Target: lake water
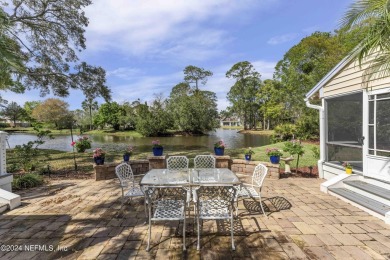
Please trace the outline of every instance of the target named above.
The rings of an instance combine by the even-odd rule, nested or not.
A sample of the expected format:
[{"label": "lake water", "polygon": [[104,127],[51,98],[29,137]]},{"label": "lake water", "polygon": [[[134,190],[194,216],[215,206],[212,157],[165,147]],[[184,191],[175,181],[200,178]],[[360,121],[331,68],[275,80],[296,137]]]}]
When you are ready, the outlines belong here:
[{"label": "lake water", "polygon": [[[265,135],[259,135],[243,134],[237,133],[237,130],[231,130],[217,129],[216,131],[212,131],[206,136],[186,136],[164,137],[154,138],[156,137],[123,137],[104,135],[94,135],[90,136],[92,140],[92,148],[101,147],[106,150],[111,151],[120,150],[124,150],[127,145],[136,146],[136,152],[149,152],[151,149],[151,141],[158,139],[164,147],[164,150],[171,151],[207,149],[213,150],[213,144],[222,139],[226,143],[227,149],[232,148],[238,148],[255,147],[270,144],[270,137]],[[55,139],[47,140],[40,148],[60,150],[63,151],[72,151],[70,135],[62,135],[60,136],[55,136]],[[13,133],[8,135],[8,142],[10,147],[12,148],[16,145],[20,145],[36,139],[36,136],[32,134],[20,133]],[[77,140],[77,135],[73,137]]]}]

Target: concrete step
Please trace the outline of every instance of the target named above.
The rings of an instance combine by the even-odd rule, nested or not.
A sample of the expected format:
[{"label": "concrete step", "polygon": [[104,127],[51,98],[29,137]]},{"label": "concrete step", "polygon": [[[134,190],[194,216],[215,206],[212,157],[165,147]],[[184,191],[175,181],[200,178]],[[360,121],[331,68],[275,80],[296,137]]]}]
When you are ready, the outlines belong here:
[{"label": "concrete step", "polygon": [[384,203],[380,202],[376,200],[360,194],[347,188],[331,188],[331,186],[328,190],[332,193],[336,194],[349,200],[370,210],[384,217],[386,216],[386,213],[390,211],[390,206]]},{"label": "concrete step", "polygon": [[378,197],[382,199],[382,200],[389,201],[390,203],[390,186],[387,188],[381,187],[364,181],[358,180],[355,180],[351,181],[343,181],[346,186],[346,188],[350,188],[349,187],[353,188],[358,191],[360,190],[365,193],[367,193],[366,197],[367,196],[370,197],[370,195]]},{"label": "concrete step", "polygon": [[9,207],[8,208],[8,204],[4,203],[0,203],[0,214],[1,214],[6,211],[7,211]]}]

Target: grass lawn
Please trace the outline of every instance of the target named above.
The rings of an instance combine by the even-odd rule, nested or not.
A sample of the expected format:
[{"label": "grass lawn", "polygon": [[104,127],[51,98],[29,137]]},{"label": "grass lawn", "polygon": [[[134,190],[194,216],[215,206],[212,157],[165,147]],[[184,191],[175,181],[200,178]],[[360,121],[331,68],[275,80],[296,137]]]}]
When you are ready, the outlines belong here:
[{"label": "grass lawn", "polygon": [[[38,172],[46,170],[49,165],[51,173],[60,173],[58,174],[74,173],[74,163],[73,156],[75,155],[78,172],[84,174],[93,172],[93,166],[92,151],[90,150],[84,153],[79,153],[65,152],[53,150],[46,150],[42,149],[41,152],[47,154],[47,156],[41,155],[37,157],[39,164],[37,168]],[[300,159],[299,167],[308,166],[314,166],[317,164],[317,160],[314,155],[311,149],[314,147],[319,146],[317,144],[303,143],[305,154]],[[281,149],[284,147],[284,142],[258,147],[253,147],[255,154],[252,155],[252,160],[269,162],[269,158],[265,152],[266,149],[275,147]],[[197,150],[175,151],[164,150],[164,155],[184,155],[191,159],[192,159],[199,154],[209,154],[213,152],[207,149],[199,149]],[[232,159],[244,159],[244,149],[225,149],[225,155],[230,155]],[[120,152],[108,152],[106,156],[106,162],[121,162],[123,154]],[[19,160],[13,152],[13,150],[7,150],[7,169],[17,164]],[[138,159],[146,159],[148,155],[151,155],[151,151],[150,153],[137,153],[131,157],[131,160]],[[193,160],[190,160],[190,167],[193,167]],[[284,158],[290,155],[284,152]],[[293,161],[291,166],[295,167],[295,161]],[[284,168],[283,162],[281,162],[281,167]]]},{"label": "grass lawn", "polygon": [[[313,150],[312,152],[313,147],[319,147],[319,144],[306,143],[302,143],[305,153],[301,158],[300,156],[299,167],[308,166],[313,166],[317,165],[318,159],[314,157]],[[264,161],[268,162],[269,158],[265,152],[267,148],[277,148],[283,150],[285,142],[277,143],[259,147],[252,147],[252,150],[256,153],[252,155],[252,160],[257,161]],[[245,149],[226,149],[224,154],[230,155],[234,159],[244,159],[244,153]],[[287,157],[291,155],[283,151],[283,157]],[[294,168],[295,166],[296,160],[291,163]],[[284,168],[284,164],[281,160],[281,167]]]}]

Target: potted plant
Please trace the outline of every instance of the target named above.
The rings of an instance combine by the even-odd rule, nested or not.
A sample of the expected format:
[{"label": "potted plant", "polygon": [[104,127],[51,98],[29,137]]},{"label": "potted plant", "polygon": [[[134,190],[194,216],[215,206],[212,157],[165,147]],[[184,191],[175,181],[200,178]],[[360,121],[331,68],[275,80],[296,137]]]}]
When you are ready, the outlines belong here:
[{"label": "potted plant", "polygon": [[85,152],[86,149],[90,149],[91,147],[91,141],[88,136],[82,136],[77,139],[77,140],[72,142],[71,145],[72,146],[76,148],[77,152],[82,153],[80,152]]},{"label": "potted plant", "polygon": [[104,165],[104,161],[106,152],[101,148],[96,148],[93,152],[93,157],[96,164],[97,165]]},{"label": "potted plant", "polygon": [[255,153],[250,146],[246,151],[245,149],[245,160],[250,161],[251,159],[251,155]]},{"label": "potted plant", "polygon": [[133,150],[134,150],[133,146],[128,146],[124,152],[123,156],[123,160],[126,162],[128,162],[130,160],[130,156],[133,154]]},{"label": "potted plant", "polygon": [[161,145],[159,140],[153,140],[152,143],[153,147],[152,148],[154,157],[155,156],[162,156],[163,154],[163,146]]},{"label": "potted plant", "polygon": [[353,166],[348,162],[344,162],[343,165],[345,168],[346,174],[352,174]]},{"label": "potted plant", "polygon": [[214,149],[215,155],[219,156],[223,156],[224,154],[225,145],[223,141],[221,140],[217,142],[214,145]]},{"label": "potted plant", "polygon": [[278,164],[280,161],[280,156],[284,155],[283,154],[278,148],[267,148],[266,151],[267,156],[271,157],[270,158],[270,160],[272,164]]}]

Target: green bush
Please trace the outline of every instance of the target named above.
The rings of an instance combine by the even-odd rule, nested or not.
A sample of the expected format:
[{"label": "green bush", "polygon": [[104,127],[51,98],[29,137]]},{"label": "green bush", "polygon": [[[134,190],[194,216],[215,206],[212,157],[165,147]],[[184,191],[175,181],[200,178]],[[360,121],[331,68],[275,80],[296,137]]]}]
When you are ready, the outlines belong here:
[{"label": "green bush", "polygon": [[283,124],[279,125],[274,128],[274,133],[271,137],[272,142],[277,143],[277,142],[288,141],[295,138],[297,133],[296,127],[295,125],[286,123],[288,124]]},{"label": "green bush", "polygon": [[297,121],[296,130],[296,138],[298,138],[302,140],[315,140],[319,138],[319,122],[318,116],[316,117],[303,117]]},{"label": "green bush", "polygon": [[15,175],[12,183],[12,188],[15,189],[23,189],[35,187],[40,186],[44,183],[43,177],[37,174],[33,173],[28,173],[22,175],[16,176]]},{"label": "green bush", "polygon": [[10,127],[10,124],[9,123],[5,123],[1,122],[0,124],[0,128],[6,128]]},{"label": "green bush", "polygon": [[[34,171],[40,163],[37,159],[38,155],[40,155],[40,150],[37,148],[41,145],[45,143],[44,139],[48,138],[52,138],[51,131],[47,130],[42,130],[40,125],[38,125],[33,128],[37,134],[37,139],[33,141],[30,141],[26,144],[16,145],[13,151],[14,151],[15,157],[18,158],[18,162],[20,166],[24,171],[29,172]],[[48,154],[45,155],[48,156]]]},{"label": "green bush", "polygon": [[42,166],[37,169],[38,174],[40,175],[44,175],[49,174],[49,176],[51,172],[50,165],[45,165],[47,166]]},{"label": "green bush", "polygon": [[320,159],[320,148],[317,146],[313,147],[312,147],[311,151],[313,152],[313,157],[316,159]]},{"label": "green bush", "polygon": [[7,164],[6,168],[6,172],[8,173],[12,173],[16,172],[20,169],[17,164],[13,163],[11,164]]}]

